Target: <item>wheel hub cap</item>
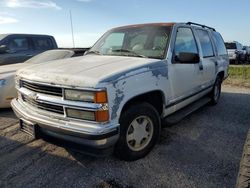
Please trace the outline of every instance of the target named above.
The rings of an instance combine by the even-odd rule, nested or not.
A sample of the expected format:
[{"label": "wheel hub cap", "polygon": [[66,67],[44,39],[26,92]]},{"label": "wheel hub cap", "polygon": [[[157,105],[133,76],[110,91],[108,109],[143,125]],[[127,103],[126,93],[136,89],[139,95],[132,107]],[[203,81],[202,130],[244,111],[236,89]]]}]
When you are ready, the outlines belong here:
[{"label": "wheel hub cap", "polygon": [[153,124],[150,118],[146,116],[141,116],[133,120],[128,129],[126,139],[127,139],[127,143],[130,149],[134,151],[139,151],[143,149],[148,145],[152,138],[153,132]]}]

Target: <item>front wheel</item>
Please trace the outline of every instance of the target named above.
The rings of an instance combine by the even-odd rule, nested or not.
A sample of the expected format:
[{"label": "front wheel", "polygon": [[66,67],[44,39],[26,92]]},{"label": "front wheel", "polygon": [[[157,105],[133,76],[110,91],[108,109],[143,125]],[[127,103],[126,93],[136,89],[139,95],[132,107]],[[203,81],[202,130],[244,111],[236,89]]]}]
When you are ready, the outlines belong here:
[{"label": "front wheel", "polygon": [[211,102],[209,102],[213,105],[216,105],[218,103],[221,93],[221,89],[222,79],[218,76],[216,79],[215,83],[213,87],[213,89],[210,94]]},{"label": "front wheel", "polygon": [[133,161],[141,158],[147,155],[152,149],[156,143],[159,137],[160,131],[160,119],[158,113],[153,106],[147,103],[143,103],[141,104],[136,104],[131,106],[121,115],[120,122],[120,137],[115,147],[115,155],[119,158],[126,161]]}]

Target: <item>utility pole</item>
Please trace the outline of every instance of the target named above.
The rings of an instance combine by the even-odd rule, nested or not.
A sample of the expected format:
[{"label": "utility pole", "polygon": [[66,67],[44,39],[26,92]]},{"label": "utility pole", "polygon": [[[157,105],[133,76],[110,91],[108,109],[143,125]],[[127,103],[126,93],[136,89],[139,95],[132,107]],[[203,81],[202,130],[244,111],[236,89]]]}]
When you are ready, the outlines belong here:
[{"label": "utility pole", "polygon": [[70,9],[69,14],[70,12],[70,20],[71,26],[72,40],[73,48],[75,48],[74,34],[73,25],[72,18],[72,14]]}]

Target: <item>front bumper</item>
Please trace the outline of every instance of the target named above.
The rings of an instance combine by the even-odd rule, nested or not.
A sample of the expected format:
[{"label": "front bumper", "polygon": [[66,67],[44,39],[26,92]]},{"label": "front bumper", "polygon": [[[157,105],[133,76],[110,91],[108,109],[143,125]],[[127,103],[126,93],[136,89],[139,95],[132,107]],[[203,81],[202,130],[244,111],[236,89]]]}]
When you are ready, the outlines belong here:
[{"label": "front bumper", "polygon": [[119,128],[118,130],[119,125],[104,125],[98,126],[92,123],[78,122],[60,119],[54,118],[56,117],[42,115],[27,108],[17,99],[13,99],[11,103],[12,108],[14,111],[17,117],[30,122],[37,125],[44,135],[45,134],[57,138],[79,144],[97,149],[104,149],[112,147],[118,139],[119,135]]}]

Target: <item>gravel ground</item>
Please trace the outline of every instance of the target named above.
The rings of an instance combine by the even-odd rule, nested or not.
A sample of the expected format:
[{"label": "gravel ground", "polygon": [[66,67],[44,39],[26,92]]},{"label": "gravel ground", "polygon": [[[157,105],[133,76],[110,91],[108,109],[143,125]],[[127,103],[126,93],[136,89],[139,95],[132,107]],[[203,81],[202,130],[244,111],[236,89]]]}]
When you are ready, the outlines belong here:
[{"label": "gravel ground", "polygon": [[96,158],[88,156],[59,147],[41,140],[33,140],[27,135],[19,131],[17,121],[11,110],[0,110],[0,187],[93,187],[116,187],[120,188],[125,187],[200,187],[204,188],[209,187],[234,187],[236,179],[243,146],[247,132],[250,126],[250,89],[244,89],[227,86],[224,86],[221,101],[216,107],[206,106],[184,119],[176,125],[166,128],[162,132],[160,142],[155,148],[146,158],[133,162],[126,162],[120,161],[111,156],[103,158]]}]

